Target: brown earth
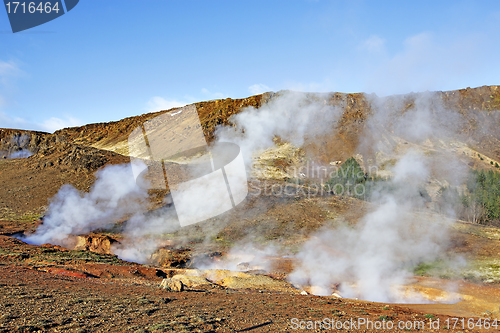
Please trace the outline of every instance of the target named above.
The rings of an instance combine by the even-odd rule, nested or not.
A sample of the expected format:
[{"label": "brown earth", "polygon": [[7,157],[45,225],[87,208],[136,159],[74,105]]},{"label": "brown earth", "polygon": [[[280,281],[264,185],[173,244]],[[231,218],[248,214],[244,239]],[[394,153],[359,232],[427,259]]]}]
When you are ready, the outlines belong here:
[{"label": "brown earth", "polygon": [[[441,319],[441,325],[448,315],[465,317],[488,317],[484,306],[442,305],[398,305],[253,290],[239,289],[242,280],[229,277],[222,283],[205,288],[188,288],[181,294],[158,289],[161,279],[183,273],[196,258],[206,256],[214,257],[223,256],[235,242],[251,235],[260,235],[256,242],[263,245],[278,240],[292,251],[312,232],[328,223],[354,224],[370,207],[368,203],[348,197],[308,195],[309,188],[300,185],[301,192],[294,196],[265,195],[280,181],[270,180],[257,185],[262,195],[249,197],[237,209],[208,222],[217,227],[210,232],[198,226],[186,227],[183,234],[173,235],[170,243],[159,249],[151,266],[128,263],[110,254],[110,245],[122,239],[119,231],[81,236],[77,251],[50,245],[32,246],[8,236],[17,233],[34,231],[50,200],[63,184],[70,184],[83,191],[88,191],[95,180],[94,172],[107,164],[128,163],[126,143],[129,134],[140,124],[167,111],[160,111],[114,122],[95,124],[48,133],[5,129],[0,130],[0,235],[0,284],[2,292],[0,331],[48,331],[200,331],[204,332],[263,331],[292,331],[290,319],[319,320],[326,317],[345,320],[362,317],[372,320],[420,320]],[[499,123],[500,89],[496,86],[437,93],[441,101],[434,106],[437,113],[441,104],[462,114],[466,119],[461,130],[472,152],[470,158],[464,162],[475,168],[495,169],[487,162],[500,160]],[[334,138],[314,138],[301,147],[302,153],[320,162],[343,161],[357,153],[360,136],[366,126],[373,126],[371,97],[363,94],[328,94],[329,103],[342,107],[344,111]],[[205,137],[211,143],[217,124],[230,125],[230,116],[249,106],[258,107],[276,96],[273,92],[244,99],[228,99],[196,103]],[[500,239],[488,236],[479,225],[454,231],[450,253],[460,253],[473,257],[500,259]],[[481,296],[486,303],[500,299],[497,287],[461,281],[462,292]],[[282,281],[293,267],[293,261],[277,258],[265,278],[254,278],[262,283],[271,278]],[[418,94],[409,94],[401,98],[386,98],[384,106],[398,114],[414,107]],[[150,191],[153,207],[161,207],[166,191]],[[35,154],[29,158],[8,159],[3,157],[23,149]],[[285,168],[290,165],[290,160],[273,160],[274,166]],[[181,240],[188,233],[194,240],[187,243]],[[374,152],[360,151],[365,160]],[[486,163],[473,156],[477,152],[484,156]]]},{"label": "brown earth", "polygon": [[[18,219],[27,214],[40,214],[47,205],[47,200],[53,196],[62,184],[71,184],[82,190],[88,190],[94,180],[93,173],[98,169],[107,164],[125,163],[129,161],[127,143],[129,134],[142,123],[164,113],[177,110],[173,109],[123,119],[115,122],[93,124],[60,130],[52,134],[22,130],[0,129],[0,153],[4,155],[24,148],[36,154],[26,159],[5,160],[0,155],[0,187],[9,190],[0,192],[0,218]],[[487,161],[500,161],[500,130],[498,112],[500,105],[500,90],[498,86],[484,86],[478,88],[436,93],[436,101],[430,105],[434,112],[439,112],[441,106],[454,110],[464,116],[465,121],[460,131],[467,140],[467,144],[486,157],[486,162],[482,163],[475,155],[466,161],[476,168],[494,169]],[[338,124],[331,124],[336,127],[335,137],[321,138],[315,137],[305,143],[302,148],[307,156],[313,156],[316,161],[326,163],[332,161],[344,161],[355,154],[360,141],[360,135],[367,126],[382,126],[372,121],[372,95],[333,93],[326,96],[329,103],[340,107],[345,111]],[[213,141],[216,125],[230,124],[230,117],[248,106],[257,107],[276,97],[281,93],[268,93],[243,99],[226,99],[195,103],[207,142]],[[386,108],[398,115],[415,106],[415,101],[422,94],[409,94],[402,96],[385,98],[381,107]],[[166,191],[151,191],[155,201],[160,202]],[[360,151],[367,161],[373,152],[367,151]]]},{"label": "brown earth", "polygon": [[[222,332],[249,331],[272,332],[293,332],[293,317],[304,321],[329,319],[356,322],[361,318],[375,322],[392,321],[396,326],[399,321],[424,321],[425,325],[440,318],[439,331],[446,328],[446,320],[464,319],[466,324],[471,317],[475,323],[482,317],[484,321],[488,316],[474,314],[474,309],[466,306],[440,304],[412,305],[376,303],[331,297],[306,296],[288,292],[286,288],[281,292],[264,290],[270,278],[262,275],[255,275],[250,280],[257,289],[246,289],[243,277],[223,277],[219,286],[207,284],[187,287],[181,292],[171,292],[159,288],[162,278],[172,276],[174,271],[127,263],[108,255],[92,254],[86,251],[70,251],[60,247],[50,245],[34,246],[25,244],[11,237],[0,236],[0,287],[2,291],[0,330],[4,332],[51,331],[100,332],[104,331],[123,332],[127,331],[138,332]],[[498,299],[499,289],[476,286],[462,282],[461,290],[471,295],[484,294],[483,298]],[[352,332],[375,331],[363,329],[345,329]],[[432,281],[420,281],[422,285],[432,285]],[[491,330],[474,329],[475,332]],[[182,281],[182,275],[174,275]],[[466,331],[457,327],[454,331]],[[383,332],[389,332],[394,330],[376,330]]]},{"label": "brown earth", "polygon": [[[408,321],[423,321],[427,326],[431,315],[423,311],[413,310],[394,304],[377,304],[352,300],[344,300],[312,296],[296,296],[255,291],[237,292],[226,290],[187,291],[178,293],[161,290],[155,285],[135,283],[131,281],[115,281],[108,279],[86,278],[47,273],[16,266],[0,266],[0,281],[3,299],[0,305],[2,314],[0,328],[2,332],[50,331],[81,332],[252,332],[293,332],[291,318],[297,318],[304,321],[320,321],[326,318],[344,322],[353,319],[354,323],[361,317],[374,322],[395,320]],[[444,329],[446,320],[451,316],[432,315],[432,320],[440,320],[440,329]],[[345,332],[366,332],[366,329],[346,329]],[[382,332],[390,332],[403,330],[376,330]],[[473,330],[487,332],[492,330]]]}]

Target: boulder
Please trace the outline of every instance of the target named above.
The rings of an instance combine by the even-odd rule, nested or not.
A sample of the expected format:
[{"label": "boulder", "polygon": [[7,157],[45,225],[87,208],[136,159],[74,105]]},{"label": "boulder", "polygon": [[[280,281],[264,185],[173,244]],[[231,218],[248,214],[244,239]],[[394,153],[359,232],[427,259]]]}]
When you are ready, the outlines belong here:
[{"label": "boulder", "polygon": [[265,291],[285,293],[294,294],[299,294],[302,292],[289,283],[283,280],[274,279],[270,277],[262,275],[251,275],[247,277],[230,276],[223,278],[219,283],[221,286],[232,289],[266,290]]},{"label": "boulder", "polygon": [[251,275],[243,272],[226,270],[220,269],[210,269],[206,270],[198,270],[196,274],[196,275],[203,276],[210,281],[212,281],[216,283],[221,280],[227,277],[231,277],[233,276],[240,277],[244,277],[242,278],[253,276]]},{"label": "boulder", "polygon": [[155,251],[151,256],[151,263],[157,266],[171,268],[180,268],[185,267],[190,260],[191,255],[191,251],[188,249],[173,249],[165,247],[166,248],[160,248]]},{"label": "boulder", "polygon": [[76,236],[76,240],[77,242],[73,249],[78,250],[84,250],[102,254],[112,254],[111,249],[113,245],[119,244],[118,241],[106,235],[91,234],[91,235],[80,236]]},{"label": "boulder", "polygon": [[192,288],[202,286],[212,286],[213,284],[204,277],[200,276],[193,276],[181,274],[179,274],[174,276],[170,279],[173,281],[179,281],[185,286],[189,288]]},{"label": "boulder", "polygon": [[160,288],[169,290],[170,291],[180,292],[184,290],[184,286],[182,282],[178,280],[175,280],[167,278],[165,279],[163,279],[160,285]]}]

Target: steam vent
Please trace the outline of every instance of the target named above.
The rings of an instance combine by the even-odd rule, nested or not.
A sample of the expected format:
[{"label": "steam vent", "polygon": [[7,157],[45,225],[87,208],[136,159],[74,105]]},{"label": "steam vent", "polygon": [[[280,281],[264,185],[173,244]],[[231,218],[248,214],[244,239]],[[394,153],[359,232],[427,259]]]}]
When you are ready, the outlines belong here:
[{"label": "steam vent", "polygon": [[[500,273],[496,267],[500,234],[495,224],[496,207],[480,200],[494,200],[498,179],[499,143],[494,109],[500,96],[497,85],[473,89],[379,97],[357,94],[318,94],[284,91],[237,99],[214,100],[108,123],[93,124],[49,133],[4,129],[0,133],[2,192],[2,265],[5,293],[27,295],[38,290],[33,300],[56,299],[71,290],[69,301],[74,309],[83,313],[87,305],[124,310],[132,306],[150,317],[167,310],[180,298],[196,310],[245,297],[256,313],[273,304],[296,303],[297,319],[302,308],[354,318],[362,308],[368,322],[398,320],[446,322],[447,318],[476,318],[493,323],[500,311],[498,305]],[[223,327],[230,319],[227,313],[208,311],[179,316],[199,316],[202,327]]]}]

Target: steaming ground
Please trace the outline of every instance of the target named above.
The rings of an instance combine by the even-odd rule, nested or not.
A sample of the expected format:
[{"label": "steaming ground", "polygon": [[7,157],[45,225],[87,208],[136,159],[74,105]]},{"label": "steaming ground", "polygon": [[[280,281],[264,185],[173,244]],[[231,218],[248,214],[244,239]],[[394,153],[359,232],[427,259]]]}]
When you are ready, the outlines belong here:
[{"label": "steaming ground", "polygon": [[10,153],[5,157],[9,159],[20,158],[25,158],[29,157],[33,155],[29,150],[23,149],[22,150]]},{"label": "steaming ground", "polygon": [[308,94],[286,91],[279,93],[266,104],[258,108],[248,107],[242,112],[231,117],[231,121],[234,126],[221,126],[215,129],[217,140],[223,142],[232,142],[239,145],[246,159],[248,167],[252,167],[252,156],[275,145],[273,140],[277,137],[286,142],[292,143],[295,147],[300,147],[324,135],[331,135],[343,113],[342,108],[328,104],[329,94]]},{"label": "steaming ground", "polygon": [[[465,171],[451,155],[444,152],[436,154],[446,143],[458,138],[458,129],[461,124],[458,114],[443,108],[432,93],[417,99],[415,108],[407,111],[402,117],[396,118],[381,99],[373,100],[374,110],[370,124],[375,124],[365,128],[358,150],[365,152],[376,152],[373,160],[364,162],[377,167],[377,155],[387,155],[396,162],[389,170],[390,180],[375,190],[371,199],[376,208],[363,217],[355,227],[323,228],[316,234],[312,235],[296,256],[299,264],[289,278],[296,286],[313,286],[314,293],[320,295],[331,295],[333,285],[340,285],[340,292],[347,297],[355,297],[371,301],[400,302],[423,301],[419,299],[405,297],[394,287],[407,283],[412,267],[423,262],[433,261],[442,256],[449,244],[448,228],[454,219],[452,207],[447,207],[448,217],[420,214],[415,212],[431,212],[421,191],[431,179],[436,179],[443,183],[458,184],[464,179]],[[339,110],[331,109],[326,111],[331,118],[324,118],[325,109],[310,96],[306,97],[307,102],[291,98],[285,95],[261,110],[249,110],[238,115],[235,120],[236,127],[243,131],[219,130],[221,137],[234,141],[254,154],[271,146],[272,138],[278,136],[299,146],[304,144],[305,138],[309,139],[333,130]],[[292,106],[306,104],[311,102],[306,109],[297,112],[305,118],[297,117],[301,126],[287,121],[296,109]],[[394,140],[387,140],[388,135],[413,143],[417,149],[405,149]],[[418,149],[424,143],[430,144],[435,153]],[[291,134],[290,128],[298,128],[296,133]],[[311,124],[321,124],[315,129]],[[403,103],[393,99],[391,103]]]},{"label": "steaming ground", "polygon": [[[396,159],[395,165],[390,169],[391,179],[375,191],[370,200],[377,206],[360,220],[354,228],[343,228],[322,230],[308,241],[297,256],[300,262],[299,266],[290,276],[290,280],[296,284],[316,286],[316,293],[320,295],[329,295],[332,291],[331,286],[336,283],[340,285],[339,291],[347,297],[384,302],[420,302],[419,297],[402,297],[401,291],[396,287],[406,283],[411,275],[410,271],[416,264],[434,261],[445,253],[449,245],[449,226],[454,219],[453,215],[445,217],[428,214],[415,214],[417,211],[431,213],[426,197],[420,192],[432,178],[444,182],[456,184],[465,178],[465,170],[448,154],[434,154],[413,149],[402,150],[398,145],[392,145],[382,141],[377,142],[381,133],[380,128],[368,128],[360,145],[364,151],[379,151]],[[434,149],[440,149],[440,140],[452,141],[457,135],[454,131],[459,125],[456,115],[440,107],[431,109],[430,105],[437,100],[431,95],[417,101],[415,108],[406,112],[400,119],[389,119],[389,115],[382,105],[375,109],[373,124],[388,124],[383,131],[396,134],[400,138],[416,144],[430,142]],[[453,207],[447,207],[447,211],[453,213]],[[459,263],[448,263],[453,267]]]},{"label": "steaming ground", "polygon": [[26,158],[31,156],[34,154],[28,149],[29,145],[29,137],[25,134],[18,134],[12,136],[8,142],[4,144],[4,148],[10,148],[5,150],[0,149],[0,158],[10,159],[21,158]]},{"label": "steaming ground", "polygon": [[387,186],[392,190],[387,193],[385,189],[380,189],[373,201],[376,207],[366,215],[353,227],[342,227],[335,229],[322,229],[308,240],[297,257],[299,265],[289,278],[296,285],[315,285],[315,295],[332,295],[332,284],[340,284],[339,290],[344,297],[354,298],[382,302],[419,302],[423,299],[411,299],[403,298],[400,291],[394,290],[396,286],[405,284],[412,275],[411,270],[418,263],[436,260],[446,251],[449,239],[447,229],[452,220],[428,216],[422,219],[422,214],[415,214],[416,208],[425,211],[425,199],[419,195],[419,184],[427,178],[426,168],[421,161],[422,157],[416,153],[410,152],[395,165],[393,179]]},{"label": "steaming ground", "polygon": [[[414,265],[438,259],[451,260],[442,256],[449,246],[449,228],[455,218],[453,205],[445,202],[441,208],[447,215],[435,215],[435,207],[421,191],[431,182],[456,186],[463,182],[466,170],[453,154],[448,153],[450,142],[464,141],[457,130],[464,125],[459,113],[444,108],[434,94],[423,94],[416,100],[413,108],[408,109],[400,116],[394,115],[394,105],[404,104],[397,96],[386,99],[373,98],[370,120],[362,130],[356,151],[361,155],[360,164],[371,167],[390,178],[372,192],[370,199],[374,206],[354,226],[324,227],[312,234],[295,255],[298,263],[288,279],[297,286],[313,286],[315,295],[330,295],[336,285],[343,296],[375,301],[392,302],[421,301],[413,296],[403,296],[395,287],[407,283]],[[88,193],[80,192],[69,186],[64,186],[52,200],[42,226],[24,240],[32,244],[48,243],[66,245],[71,236],[109,228],[120,220],[125,221],[123,227],[125,239],[112,250],[122,259],[146,263],[162,243],[162,235],[177,231],[180,227],[173,207],[148,213],[147,192],[133,180],[129,165],[106,167],[98,172],[95,184]],[[343,110],[328,104],[328,95],[306,94],[283,92],[259,108],[250,107],[230,119],[234,126],[221,126],[216,129],[216,142],[232,142],[240,145],[250,172],[254,160],[265,150],[276,146],[276,138],[300,148],[311,143],[328,145],[330,141],[320,141],[325,137],[335,137]],[[248,261],[245,256],[250,256],[254,262],[263,262],[265,256],[278,256],[291,251],[276,242],[263,248],[261,243],[252,243],[251,238],[259,238],[259,228],[254,228],[255,233],[234,246],[228,257],[236,259],[212,265],[203,263],[198,267],[238,269],[240,263]],[[216,219],[207,224],[203,222],[198,226],[212,236],[227,226]],[[319,158],[310,152],[305,158],[312,162]],[[459,261],[450,260],[449,266],[459,266]],[[240,223],[237,218],[230,223]],[[188,243],[190,235],[184,234]],[[204,243],[212,241],[206,237]]]},{"label": "steaming ground", "polygon": [[122,240],[121,245],[114,248],[114,253],[125,260],[143,263],[147,263],[150,255],[157,249],[156,239],[151,238],[151,234],[171,231],[177,229],[178,222],[173,209],[160,211],[147,215],[148,203],[148,194],[142,179],[135,181],[130,164],[107,166],[96,173],[96,180],[89,192],[80,191],[69,185],[63,186],[51,201],[42,224],[37,228],[36,232],[22,239],[30,244],[41,244],[48,243],[65,246],[71,248],[75,246],[74,236],[87,234],[93,231],[110,229],[118,222],[126,220],[123,233],[126,238]]}]

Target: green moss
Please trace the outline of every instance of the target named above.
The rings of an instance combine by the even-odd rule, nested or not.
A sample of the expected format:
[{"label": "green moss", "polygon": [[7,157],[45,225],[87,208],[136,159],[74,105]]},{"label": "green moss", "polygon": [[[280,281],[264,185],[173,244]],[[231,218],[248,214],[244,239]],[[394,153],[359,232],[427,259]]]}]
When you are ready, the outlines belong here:
[{"label": "green moss", "polygon": [[455,277],[460,276],[461,272],[454,268],[449,265],[445,260],[440,259],[430,262],[422,262],[415,266],[412,270],[415,275],[422,276],[436,276],[442,278],[451,278]]},{"label": "green moss", "polygon": [[26,214],[17,219],[19,221],[23,221],[27,222],[36,221],[40,219],[40,214]]},{"label": "green moss", "polygon": [[70,251],[44,251],[40,254],[37,254],[32,256],[34,260],[43,260],[51,263],[64,264],[65,262],[72,261],[97,262],[109,264],[122,265],[125,263],[122,260],[118,259],[116,255],[100,254],[88,251],[80,250],[72,250]]},{"label": "green moss", "polygon": [[495,96],[493,95],[490,96],[491,100],[487,102],[489,103],[487,109],[490,110],[499,110],[500,108],[500,94]]}]

